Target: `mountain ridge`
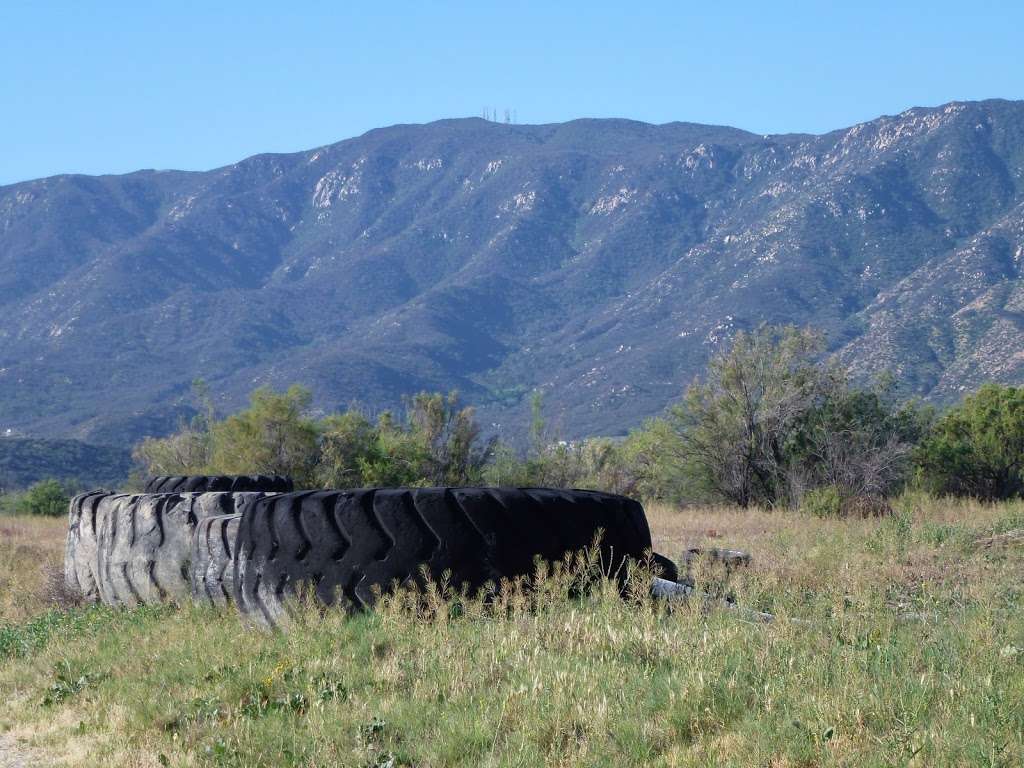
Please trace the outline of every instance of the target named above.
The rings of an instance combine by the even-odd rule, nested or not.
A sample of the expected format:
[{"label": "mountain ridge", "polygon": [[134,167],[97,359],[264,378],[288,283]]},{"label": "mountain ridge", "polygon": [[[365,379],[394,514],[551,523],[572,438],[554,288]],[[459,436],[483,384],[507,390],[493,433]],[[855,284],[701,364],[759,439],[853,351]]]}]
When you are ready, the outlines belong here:
[{"label": "mountain ridge", "polygon": [[621,433],[677,396],[714,350],[736,330],[767,321],[817,325],[828,332],[833,351],[862,379],[892,369],[907,392],[945,403],[985,379],[1024,380],[1024,350],[1017,319],[1024,306],[1021,272],[1024,236],[1024,102],[992,100],[913,109],[823,134],[760,135],[728,127],[594,118],[533,127],[469,118],[374,129],[359,137],[297,153],[260,154],[211,171],[144,171],[108,176],[65,175],[0,187],[0,430],[116,443],[169,429],[189,411],[188,385],[196,377],[206,378],[223,409],[236,408],[255,385],[310,384],[325,411],[357,400],[372,410],[394,406],[415,390],[459,388],[492,428],[520,430],[527,419],[524,393],[539,388],[568,435]]}]

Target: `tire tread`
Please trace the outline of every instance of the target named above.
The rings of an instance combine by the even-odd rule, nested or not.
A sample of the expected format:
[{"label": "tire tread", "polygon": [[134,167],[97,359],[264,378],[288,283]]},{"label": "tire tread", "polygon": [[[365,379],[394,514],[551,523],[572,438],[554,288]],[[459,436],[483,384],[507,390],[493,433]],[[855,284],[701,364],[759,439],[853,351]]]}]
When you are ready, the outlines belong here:
[{"label": "tire tread", "polygon": [[264,625],[277,625],[290,613],[289,602],[303,584],[310,586],[319,602],[355,610],[371,608],[379,590],[388,590],[392,584],[425,583],[424,569],[434,580],[449,572],[452,587],[478,590],[488,582],[532,574],[537,557],[554,562],[569,553],[591,546],[598,531],[604,531],[600,546],[603,565],[614,574],[628,558],[642,561],[651,550],[650,532],[640,503],[622,497],[594,492],[540,489],[446,488],[370,489],[292,493],[259,499],[246,509],[239,522],[234,567],[234,599],[242,612]]}]

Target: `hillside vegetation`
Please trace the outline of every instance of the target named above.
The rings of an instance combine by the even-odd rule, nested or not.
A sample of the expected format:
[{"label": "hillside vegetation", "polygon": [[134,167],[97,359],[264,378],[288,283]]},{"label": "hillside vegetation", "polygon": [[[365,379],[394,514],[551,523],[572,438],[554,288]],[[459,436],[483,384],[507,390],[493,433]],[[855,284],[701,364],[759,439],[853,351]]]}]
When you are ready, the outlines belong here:
[{"label": "hillside vegetation", "polygon": [[56,479],[75,488],[98,487],[117,487],[126,480],[132,469],[131,451],[126,447],[95,446],[72,440],[47,440],[24,438],[0,438],[0,492],[24,488],[38,481],[49,478]]},{"label": "hillside vegetation", "polygon": [[937,418],[933,408],[898,401],[886,380],[869,387],[857,386],[838,363],[821,360],[822,336],[809,329],[763,326],[752,333],[741,332],[710,361],[705,376],[693,382],[682,399],[619,441],[603,438],[561,441],[545,419],[542,397],[535,392],[528,445],[518,450],[494,438],[485,439],[473,408],[462,405],[457,394],[421,393],[407,399],[404,414],[381,413],[375,421],[356,408],[316,419],[309,411],[312,393],[296,385],[279,394],[262,387],[252,393],[250,407],[226,417],[218,418],[201,385],[198,390],[203,413],[174,436],[146,439],[135,449],[135,458],[148,475],[279,473],[293,477],[300,488],[474,485],[585,488],[672,502],[729,502],[743,507],[800,508],[822,516],[880,516],[892,512],[887,499],[910,487],[989,500],[1019,497],[1024,487],[1024,389],[988,383]]},{"label": "hillside vegetation", "polygon": [[746,547],[754,554],[754,565],[729,579],[708,565],[696,570],[698,584],[714,593],[732,592],[741,605],[776,613],[775,624],[748,623],[742,615],[697,602],[670,612],[608,594],[568,597],[556,581],[541,595],[526,592],[497,611],[440,603],[417,616],[393,601],[376,614],[351,618],[311,613],[286,633],[267,634],[243,627],[237,615],[187,606],[131,610],[55,606],[40,569],[57,569],[62,545],[59,521],[0,518],[0,621],[0,726],[5,742],[41,761],[59,757],[68,765],[353,766],[492,766],[533,765],[674,766],[827,765],[1016,766],[1024,757],[1024,637],[1024,550],[1001,534],[1024,525],[1022,503],[985,505],[912,496],[896,501],[897,515],[883,520],[830,519],[729,508],[649,508],[656,549],[675,555],[691,543]]},{"label": "hillside vegetation", "polygon": [[472,119],[383,128],[340,143],[294,154],[258,156],[204,173],[142,171],[122,176],[61,176],[0,187],[0,428],[118,445],[169,432],[191,414],[187,391],[194,378],[206,379],[223,411],[238,410],[253,386],[285,387],[297,381],[316,393],[314,407],[330,413],[356,401],[372,413],[397,406],[409,392],[458,390],[479,407],[482,424],[524,434],[529,417],[528,393],[539,389],[568,436],[619,435],[662,409],[736,330],[783,322],[819,327],[859,381],[892,370],[904,391],[946,403],[986,381],[1024,382],[1024,102],[987,101],[908,110],[823,135],[758,135],[730,128],[678,123],[657,126],[622,120],[580,120],[558,125],[505,125]]}]

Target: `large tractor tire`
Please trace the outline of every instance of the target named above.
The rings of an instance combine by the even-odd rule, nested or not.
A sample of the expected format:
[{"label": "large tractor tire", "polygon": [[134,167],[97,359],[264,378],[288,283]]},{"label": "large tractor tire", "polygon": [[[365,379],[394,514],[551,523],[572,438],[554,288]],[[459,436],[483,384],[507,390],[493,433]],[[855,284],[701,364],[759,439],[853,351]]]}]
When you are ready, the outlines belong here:
[{"label": "large tractor tire", "polygon": [[191,595],[191,561],[193,533],[199,521],[216,516],[235,513],[237,508],[264,494],[257,493],[190,493],[186,494],[121,494],[106,496],[98,502],[96,517],[97,556],[94,565],[94,573],[100,599],[108,605],[156,604],[171,601],[179,602]]},{"label": "large tractor tire", "polygon": [[191,589],[193,600],[225,607],[233,600],[234,588],[234,553],[238,530],[242,517],[241,513],[204,518],[199,521],[193,534],[191,562]]},{"label": "large tractor tire", "polygon": [[274,475],[225,475],[201,476],[158,476],[150,478],[145,487],[145,493],[150,494],[175,493],[200,493],[223,492],[229,493],[250,492],[283,493],[294,491],[294,484],[291,478]]},{"label": "large tractor tire", "polygon": [[64,564],[64,573],[65,585],[69,591],[80,596],[83,600],[95,602],[99,600],[99,593],[94,574],[93,564],[96,560],[97,550],[95,529],[97,508],[102,499],[112,494],[105,491],[94,491],[76,496],[71,501],[69,507],[69,521]]},{"label": "large tractor tire", "polygon": [[537,557],[553,562],[591,545],[600,530],[600,562],[605,573],[622,575],[626,559],[644,560],[649,554],[652,540],[641,504],[624,497],[594,492],[539,489],[425,488],[421,489],[371,489],[283,494],[258,500],[247,509],[240,522],[235,557],[235,597],[240,611],[264,625],[277,625],[287,617],[289,598],[306,589],[321,603],[356,610],[372,607],[376,589],[387,590],[394,581],[403,584],[421,581],[423,565],[435,580],[450,571],[450,585],[475,591],[489,582],[533,574]]}]

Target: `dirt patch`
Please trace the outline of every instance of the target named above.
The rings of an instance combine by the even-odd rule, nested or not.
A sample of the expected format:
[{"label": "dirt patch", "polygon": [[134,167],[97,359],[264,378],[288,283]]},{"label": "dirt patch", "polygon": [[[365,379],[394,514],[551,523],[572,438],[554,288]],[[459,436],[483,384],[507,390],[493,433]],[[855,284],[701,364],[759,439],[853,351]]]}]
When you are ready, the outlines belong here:
[{"label": "dirt patch", "polygon": [[1024,529],[1016,529],[1000,534],[988,537],[978,539],[974,542],[976,546],[984,548],[993,548],[1013,546],[1024,546]]},{"label": "dirt patch", "polygon": [[24,745],[11,733],[0,733],[0,768],[34,768],[53,765],[52,761],[47,759],[39,752]]}]

